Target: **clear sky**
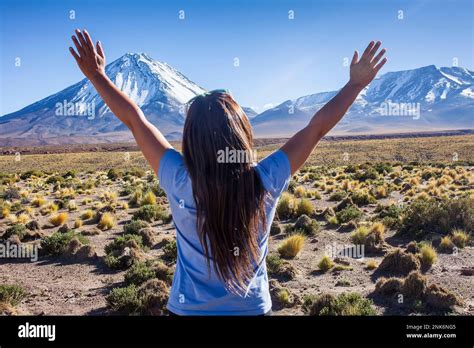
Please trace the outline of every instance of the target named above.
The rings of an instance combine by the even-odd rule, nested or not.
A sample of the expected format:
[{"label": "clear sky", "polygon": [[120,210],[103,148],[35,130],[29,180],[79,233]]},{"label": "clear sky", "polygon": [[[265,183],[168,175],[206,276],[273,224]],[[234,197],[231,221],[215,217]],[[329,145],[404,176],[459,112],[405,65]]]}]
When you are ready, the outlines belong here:
[{"label": "clear sky", "polygon": [[[369,39],[381,39],[388,50],[389,61],[381,72],[410,69],[428,65],[451,66],[456,58],[460,65],[472,69],[474,64],[473,31],[473,0],[203,0],[81,0],[0,0],[0,75],[0,115],[7,114],[61,90],[83,78],[68,50],[73,28],[87,28],[94,38],[102,40],[109,63],[127,52],[145,52],[155,59],[167,62],[206,89],[228,88],[242,105],[253,107],[260,111],[271,104],[313,93],[338,89],[348,80],[348,69],[343,63],[345,57],[351,58],[354,49],[363,50]],[[21,67],[15,67],[16,57],[21,58]],[[70,19],[70,10],[75,11],[75,19]],[[184,11],[185,19],[179,19],[180,11]],[[289,19],[289,11],[294,11],[294,19]],[[236,57],[240,66],[234,67]]]}]

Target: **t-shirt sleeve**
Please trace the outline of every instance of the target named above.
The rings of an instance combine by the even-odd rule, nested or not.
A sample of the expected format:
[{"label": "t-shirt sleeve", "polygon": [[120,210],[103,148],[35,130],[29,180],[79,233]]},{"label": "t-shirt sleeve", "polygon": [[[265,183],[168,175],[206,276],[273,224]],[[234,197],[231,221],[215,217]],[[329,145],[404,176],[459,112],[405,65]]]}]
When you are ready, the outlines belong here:
[{"label": "t-shirt sleeve", "polygon": [[172,148],[166,150],[161,159],[159,164],[158,173],[158,177],[160,186],[164,189],[167,194],[171,192],[178,187],[184,178],[185,172],[184,160],[182,156],[179,152]]},{"label": "t-shirt sleeve", "polygon": [[285,152],[278,150],[260,161],[256,168],[260,175],[263,184],[266,190],[275,198],[279,197],[288,187],[289,182],[291,178],[291,169],[289,160]]}]

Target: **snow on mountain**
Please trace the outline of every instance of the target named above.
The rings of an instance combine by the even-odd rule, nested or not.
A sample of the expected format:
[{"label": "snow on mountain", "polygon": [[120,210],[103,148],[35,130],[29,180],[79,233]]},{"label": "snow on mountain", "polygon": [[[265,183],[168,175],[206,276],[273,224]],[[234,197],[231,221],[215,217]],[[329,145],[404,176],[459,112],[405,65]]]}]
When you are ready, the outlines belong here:
[{"label": "snow on mountain", "polygon": [[[386,73],[380,76],[361,92],[347,114],[336,128],[334,134],[365,134],[474,128],[474,72],[460,67],[438,67],[432,65],[416,69]],[[88,80],[84,80],[13,113],[0,117],[0,146],[109,142],[128,141],[132,140],[130,132],[109,110]],[[179,140],[185,120],[185,102],[206,91],[169,65],[152,59],[146,53],[136,54],[128,53],[106,66],[106,73],[117,86],[140,106],[149,120],[172,140]],[[252,108],[242,107],[250,119],[257,137],[287,136],[304,127],[315,113],[338,92],[330,91],[310,95],[286,101],[257,115]]]},{"label": "snow on mountain", "polygon": [[[463,129],[474,128],[474,72],[460,67],[438,67],[432,65],[416,69],[386,73],[377,78],[361,92],[345,117],[336,128],[334,133],[384,133],[404,131],[415,131],[449,129]],[[287,136],[304,127],[313,115],[318,110],[338,92],[336,91],[313,94],[284,102],[274,108],[267,110],[253,119],[252,123],[257,136]]]},{"label": "snow on mountain", "polygon": [[[125,127],[110,111],[89,81],[85,79],[55,94],[26,107],[18,111],[0,118],[0,144],[4,145],[19,144],[41,144],[71,142],[119,141],[130,140],[130,134]],[[204,93],[205,89],[199,86],[168,64],[154,60],[145,53],[137,54],[128,53],[106,66],[106,73],[116,86],[125,93],[141,107],[151,122],[159,126],[165,134],[170,133],[180,132],[184,123],[185,111],[184,104],[196,95]]]}]

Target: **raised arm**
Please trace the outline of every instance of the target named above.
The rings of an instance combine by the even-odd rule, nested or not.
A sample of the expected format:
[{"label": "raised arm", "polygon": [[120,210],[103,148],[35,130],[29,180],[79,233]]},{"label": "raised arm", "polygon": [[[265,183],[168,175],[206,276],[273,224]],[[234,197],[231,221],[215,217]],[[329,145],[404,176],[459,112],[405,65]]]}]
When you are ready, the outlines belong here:
[{"label": "raised arm", "polygon": [[386,62],[386,58],[381,59],[385,53],[385,48],[376,54],[381,45],[380,40],[376,43],[372,42],[367,46],[359,61],[358,52],[355,51],[350,68],[350,78],[348,83],[324,106],[315,114],[307,126],[294,135],[281,149],[286,153],[289,159],[291,167],[291,173],[294,174],[305,162],[320,139],[332,129],[341,119],[355,100],[358,95],[375,77],[378,72]]},{"label": "raised arm", "polygon": [[90,36],[86,30],[82,32],[77,29],[75,35],[71,36],[78,53],[72,47],[68,48],[74,57],[80,69],[91,82],[104,101],[110,109],[131,131],[139,147],[156,174],[157,173],[159,162],[165,150],[172,147],[159,130],[146,119],[141,109],[137,106],[135,102],[118,89],[106,75],[105,70],[105,55],[100,40],[95,46]]}]

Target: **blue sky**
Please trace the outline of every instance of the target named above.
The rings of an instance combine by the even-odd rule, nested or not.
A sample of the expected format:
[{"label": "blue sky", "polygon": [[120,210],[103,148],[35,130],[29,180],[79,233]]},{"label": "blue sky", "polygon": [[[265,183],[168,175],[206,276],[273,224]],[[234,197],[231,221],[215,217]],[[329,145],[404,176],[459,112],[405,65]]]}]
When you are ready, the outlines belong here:
[{"label": "blue sky", "polygon": [[[71,34],[75,28],[88,28],[94,39],[102,40],[109,63],[127,52],[145,52],[156,59],[166,62],[206,89],[229,88],[242,105],[254,107],[261,111],[266,106],[308,94],[340,88],[348,80],[348,68],[343,65],[344,57],[351,57],[354,49],[363,50],[370,39],[381,39],[388,50],[389,61],[381,72],[409,69],[427,65],[451,66],[455,57],[461,66],[473,69],[473,6],[471,0],[264,0],[162,0],[158,1],[88,0],[77,1],[65,0],[0,0],[0,82],[0,116],[15,111],[31,103],[57,92],[83,78],[68,51]],[[179,10],[184,10],[185,20],[179,20]],[[16,57],[21,57],[21,67],[15,67]],[[76,19],[70,20],[70,10],[75,10]],[[239,58],[240,67],[234,67],[234,58]],[[290,9],[294,12],[294,19],[288,19]],[[403,11],[403,19],[399,19],[399,11]]]}]

